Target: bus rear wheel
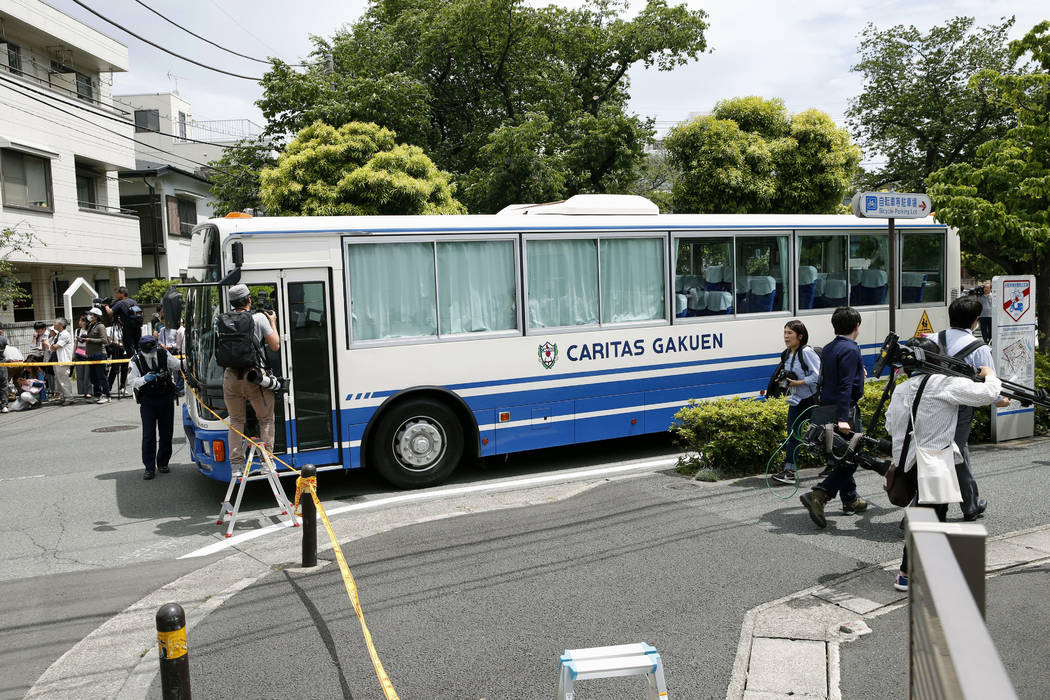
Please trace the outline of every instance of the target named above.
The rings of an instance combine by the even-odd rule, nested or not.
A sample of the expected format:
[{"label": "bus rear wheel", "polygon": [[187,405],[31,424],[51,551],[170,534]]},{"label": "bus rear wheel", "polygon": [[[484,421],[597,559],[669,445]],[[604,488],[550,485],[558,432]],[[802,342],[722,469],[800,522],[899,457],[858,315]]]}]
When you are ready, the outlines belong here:
[{"label": "bus rear wheel", "polygon": [[447,479],[458,465],[462,457],[464,442],[462,426],[453,411],[444,404],[430,399],[413,399],[395,406],[383,416],[369,440],[367,455],[369,462],[374,465],[380,476],[393,485],[404,488],[418,488],[435,485]]}]

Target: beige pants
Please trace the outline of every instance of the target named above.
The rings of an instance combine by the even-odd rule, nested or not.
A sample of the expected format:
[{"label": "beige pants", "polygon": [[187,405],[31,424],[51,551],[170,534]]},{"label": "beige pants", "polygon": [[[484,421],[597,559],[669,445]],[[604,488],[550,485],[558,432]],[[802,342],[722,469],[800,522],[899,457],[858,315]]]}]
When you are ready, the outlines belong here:
[{"label": "beige pants", "polygon": [[55,374],[55,387],[59,396],[65,399],[71,399],[75,397],[75,394],[69,374],[69,366],[54,366]]},{"label": "beige pants", "polygon": [[275,396],[273,391],[263,389],[258,385],[244,379],[238,379],[238,370],[226,368],[223,377],[223,395],[228,413],[228,420],[232,428],[228,433],[228,441],[231,465],[243,465],[245,457],[242,439],[233,429],[243,432],[246,421],[246,402],[250,403],[258,420],[261,440],[271,451],[274,445],[275,423]]}]

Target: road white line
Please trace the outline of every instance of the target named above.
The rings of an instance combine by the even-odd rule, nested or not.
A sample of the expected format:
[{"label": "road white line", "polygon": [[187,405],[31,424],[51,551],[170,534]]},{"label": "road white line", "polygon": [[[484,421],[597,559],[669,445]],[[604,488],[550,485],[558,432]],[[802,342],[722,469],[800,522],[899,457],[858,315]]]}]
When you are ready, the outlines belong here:
[{"label": "road white line", "polygon": [[45,474],[39,474],[35,475],[30,475],[15,477],[0,478],[0,482],[12,481],[29,479],[44,478],[48,475]]},{"label": "road white line", "polygon": [[[564,482],[603,477],[637,471],[650,471],[674,466],[678,459],[678,455],[651,460],[626,463],[577,471],[571,470],[531,477],[504,479],[466,486],[424,490],[335,507],[327,510],[329,516],[405,503],[439,499],[467,494],[488,492],[509,489],[523,488],[555,482]],[[283,522],[233,536],[178,557],[183,559],[207,556],[291,526],[289,522]]]}]

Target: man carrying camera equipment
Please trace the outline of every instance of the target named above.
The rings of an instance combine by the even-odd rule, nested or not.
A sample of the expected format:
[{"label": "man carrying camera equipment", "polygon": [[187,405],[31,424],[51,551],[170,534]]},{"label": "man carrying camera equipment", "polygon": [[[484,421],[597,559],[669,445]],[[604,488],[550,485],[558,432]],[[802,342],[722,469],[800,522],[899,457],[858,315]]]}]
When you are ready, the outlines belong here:
[{"label": "man carrying camera equipment", "polygon": [[[811,411],[811,422],[819,424],[835,423],[840,433],[861,432],[862,428],[857,403],[863,395],[864,371],[860,349],[856,342],[861,322],[860,312],[851,307],[839,307],[833,312],[831,320],[836,337],[822,349],[819,406]],[[858,496],[854,476],[857,462],[841,460],[828,456],[830,472],[825,479],[808,493],[801,495],[800,500],[818,527],[826,528],[825,504],[837,495],[841,496],[844,515],[851,515],[866,510],[868,503]]]},{"label": "man carrying camera equipment", "polygon": [[[968,295],[958,298],[950,304],[948,311],[950,328],[937,334],[938,353],[962,360],[976,369],[993,366],[993,359],[990,349],[979,339],[975,338],[973,331],[978,325],[982,312],[982,303],[976,296]],[[972,472],[968,447],[968,440],[974,416],[973,406],[962,404],[959,408],[953,441],[961,452],[962,461],[955,464],[962,500],[960,504],[965,520],[971,521],[981,516],[987,508],[987,502],[979,498],[977,485]],[[998,395],[995,405],[1002,407],[1009,405],[1010,400]]]},{"label": "man carrying camera equipment", "polygon": [[815,397],[821,361],[816,351],[808,346],[809,333],[804,324],[798,320],[791,320],[785,325],[783,334],[786,348],[768,389],[767,396],[776,397],[787,393],[788,412],[787,423],[788,436],[783,470],[771,478],[776,482],[791,485],[797,484],[796,457],[799,441],[796,436],[800,417],[818,402]]},{"label": "man carrying camera equipment", "polygon": [[[115,293],[116,302],[111,307],[106,303],[105,308],[106,312],[112,315],[116,324],[120,327],[122,334],[122,342],[126,353],[131,353],[137,348],[141,334],[143,320],[141,310],[136,301],[128,296],[126,287],[120,285]],[[104,300],[95,300],[98,304]]]},{"label": "man carrying camera equipment", "polygon": [[[941,349],[929,338],[913,338],[906,343],[907,347],[921,351],[922,357],[909,371],[910,379],[895,389],[886,414],[886,428],[891,437],[894,462],[908,480],[917,496],[917,505],[934,508],[941,523],[946,520],[948,504],[962,501],[954,463],[960,459],[959,447],[950,436],[957,434],[955,430],[961,407],[985,406],[994,402],[1002,389],[1002,384],[990,366],[981,366],[977,375],[983,383],[964,377],[940,375],[940,362],[928,355],[936,355]],[[893,587],[901,591],[908,590],[908,571],[907,550],[905,546],[902,562]]]},{"label": "man carrying camera equipment", "polygon": [[279,351],[280,345],[275,314],[271,309],[256,313],[251,312],[250,291],[245,284],[237,284],[228,291],[228,299],[233,309],[219,316],[216,332],[216,362],[224,368],[223,383],[223,396],[230,426],[228,437],[231,468],[234,472],[243,468],[245,456],[242,439],[235,431],[243,432],[246,421],[246,402],[250,402],[259,424],[261,441],[271,450],[274,444],[275,400],[274,390],[281,385],[270,371],[262,345],[264,341],[272,351]]},{"label": "man carrying camera equipment", "polygon": [[174,379],[181,367],[180,361],[158,345],[152,334],[140,338],[138,349],[129,362],[129,381],[140,409],[142,424],[142,461],[145,468],[143,479],[152,480],[156,472],[169,473],[168,463],[171,456],[175,406],[177,395]]}]

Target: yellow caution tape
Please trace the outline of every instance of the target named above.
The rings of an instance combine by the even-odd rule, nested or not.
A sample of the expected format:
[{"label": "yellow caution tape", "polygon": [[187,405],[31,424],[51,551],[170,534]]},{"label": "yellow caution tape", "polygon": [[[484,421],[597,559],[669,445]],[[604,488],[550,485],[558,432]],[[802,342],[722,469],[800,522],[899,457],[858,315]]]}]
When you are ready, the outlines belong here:
[{"label": "yellow caution tape", "polygon": [[176,659],[185,656],[188,652],[188,648],[185,628],[181,628],[176,630],[164,632],[158,630],[157,634],[158,642],[158,652],[161,660],[169,659],[167,660]]},{"label": "yellow caution tape", "polygon": [[349,599],[359,621],[372,663],[387,700],[398,700],[398,695],[382,664],[366,623],[360,601],[357,587],[326,512],[316,492],[317,477],[303,477],[300,471],[285,462],[268,450],[264,444],[256,442],[232,426],[207,405],[203,403],[183,374],[186,387],[200,406],[210,413],[228,428],[260,450],[264,460],[276,460],[298,475],[293,512],[300,516],[300,500],[303,492],[309,493],[313,500],[329,537]]},{"label": "yellow caution tape", "polygon": [[35,366],[39,367],[50,366],[81,366],[101,364],[127,363],[130,359],[114,359],[87,361],[57,362],[10,362],[0,363],[0,367],[20,367]]}]

